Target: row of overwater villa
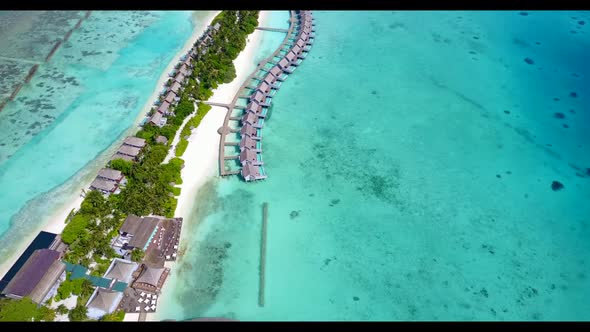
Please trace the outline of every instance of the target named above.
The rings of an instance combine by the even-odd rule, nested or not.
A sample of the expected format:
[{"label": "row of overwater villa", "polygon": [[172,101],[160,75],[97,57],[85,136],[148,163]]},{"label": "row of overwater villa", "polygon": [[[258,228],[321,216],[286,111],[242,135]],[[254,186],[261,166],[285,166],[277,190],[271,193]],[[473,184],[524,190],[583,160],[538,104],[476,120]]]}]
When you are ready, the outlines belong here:
[{"label": "row of overwater villa", "polygon": [[[220,163],[221,175],[241,174],[245,181],[253,181],[265,179],[267,176],[261,156],[262,150],[262,138],[261,131],[274,95],[288,75],[292,73],[305,57],[309,51],[315,37],[315,25],[311,11],[296,11],[291,13],[290,25],[285,39],[278,49],[267,59],[260,63],[254,74],[249,77],[245,87],[252,92],[238,97],[248,100],[246,106],[235,106],[236,97],[231,107],[224,125],[220,130],[222,136],[220,150]],[[231,171],[226,169],[225,160],[239,160],[241,171]],[[224,146],[239,146],[240,155],[225,156]],[[239,143],[233,142],[226,142],[226,137],[229,132],[239,133],[240,137]],[[237,121],[239,129],[230,129],[228,125],[229,120]],[[230,116],[232,109],[242,109],[242,116]],[[272,30],[267,27],[262,30]]]}]

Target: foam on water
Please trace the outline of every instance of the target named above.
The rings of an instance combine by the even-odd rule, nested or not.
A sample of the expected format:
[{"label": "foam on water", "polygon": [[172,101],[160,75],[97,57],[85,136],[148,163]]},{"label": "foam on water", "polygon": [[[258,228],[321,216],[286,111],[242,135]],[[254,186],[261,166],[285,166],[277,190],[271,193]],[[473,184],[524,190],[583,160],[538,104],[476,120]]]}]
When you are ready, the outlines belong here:
[{"label": "foam on water", "polygon": [[[590,21],[588,12],[407,12],[316,12],[317,37],[311,53],[274,98],[272,119],[265,124],[263,157],[269,178],[260,183],[244,183],[237,178],[213,179],[200,195],[183,236],[183,246],[189,246],[172,277],[171,306],[158,309],[160,318],[224,317],[253,320],[590,320],[590,287],[588,269],[590,250],[590,147],[588,137],[590,114],[590,81],[588,25],[579,25],[578,20]],[[265,308],[258,308],[258,279],[262,202],[269,202]],[[566,185],[560,192],[550,189],[554,179]]]}]

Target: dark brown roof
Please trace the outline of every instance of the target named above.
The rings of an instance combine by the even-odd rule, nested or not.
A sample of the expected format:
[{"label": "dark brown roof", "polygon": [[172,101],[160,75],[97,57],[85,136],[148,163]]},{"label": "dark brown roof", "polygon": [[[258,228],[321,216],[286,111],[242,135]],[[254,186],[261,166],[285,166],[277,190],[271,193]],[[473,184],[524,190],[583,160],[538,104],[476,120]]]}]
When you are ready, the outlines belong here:
[{"label": "dark brown roof", "polygon": [[133,136],[129,136],[124,140],[123,144],[135,147],[142,148],[146,145],[145,139]]},{"label": "dark brown roof", "polygon": [[248,112],[252,112],[256,114],[258,114],[261,109],[261,106],[259,104],[252,102],[248,104],[246,111]]},{"label": "dark brown roof", "polygon": [[271,74],[278,78],[282,73],[282,71],[279,67],[275,66],[276,67],[273,67],[270,71]]},{"label": "dark brown roof", "polygon": [[243,162],[248,161],[253,162],[257,160],[257,153],[251,150],[247,149],[246,149],[242,151],[239,156],[240,162],[245,163]]},{"label": "dark brown roof", "polygon": [[48,270],[37,285],[29,295],[33,302],[37,303],[41,303],[46,296],[49,292],[54,284],[58,281],[59,277],[65,272],[66,266],[62,261],[57,260],[53,262]]},{"label": "dark brown roof", "polygon": [[2,292],[4,294],[8,294],[22,297],[30,295],[31,293],[50,269],[53,263],[59,259],[60,255],[58,251],[47,249],[37,249],[33,253]]},{"label": "dark brown roof", "polygon": [[158,268],[146,266],[146,267],[143,271],[139,277],[135,282],[140,283],[144,283],[150,285],[151,285],[157,288],[161,288],[162,284],[161,285],[160,280],[162,276],[166,269],[162,267]]},{"label": "dark brown roof", "polygon": [[166,97],[166,101],[163,102],[158,109],[158,112],[163,113],[167,112],[169,110],[170,104],[168,101],[168,97],[171,95],[172,95],[172,99],[174,98],[174,94],[173,92],[169,92],[168,96]]},{"label": "dark brown roof", "polygon": [[178,92],[181,87],[181,86],[178,82],[174,82],[170,90],[177,94],[178,94]]},{"label": "dark brown roof", "polygon": [[261,91],[257,91],[251,96],[250,100],[253,100],[259,102],[259,103],[264,102],[264,101],[266,98],[263,93],[259,92]]},{"label": "dark brown roof", "polygon": [[127,155],[116,153],[111,158],[111,160],[122,159],[128,161],[134,161],[135,159],[136,158]]},{"label": "dark brown roof", "polygon": [[126,155],[130,156],[135,157],[140,154],[141,149],[139,148],[127,145],[122,145],[119,149],[117,153]]},{"label": "dark brown roof", "polygon": [[178,73],[174,79],[174,81],[179,83],[183,83],[185,79],[185,75],[182,73]]},{"label": "dark brown roof", "polygon": [[161,219],[153,217],[145,217],[138,223],[136,223],[136,227],[133,232],[126,232],[133,235],[129,243],[131,247],[143,249],[146,245],[150,237],[159,223]]},{"label": "dark brown roof", "polygon": [[247,112],[242,119],[243,122],[246,123],[247,123],[252,125],[256,123],[258,119],[258,116],[250,112]]},{"label": "dark brown roof", "polygon": [[168,140],[165,136],[160,135],[160,136],[157,137],[156,140],[157,143],[166,144],[167,144]]},{"label": "dark brown roof", "polygon": [[243,135],[256,136],[257,132],[257,129],[248,124],[247,124],[243,126],[242,127],[240,131],[241,135]]},{"label": "dark brown roof", "polygon": [[[171,91],[167,94],[167,95],[165,99],[164,103],[168,103],[169,104],[173,102],[175,97],[176,97],[175,93]],[[163,107],[163,104],[162,105]]]},{"label": "dark brown roof", "polygon": [[97,177],[90,185],[90,189],[94,189],[104,191],[110,192],[115,191],[117,187],[117,183],[113,181],[105,180]]},{"label": "dark brown roof", "polygon": [[154,112],[154,113],[150,119],[149,123],[150,122],[153,123],[155,125],[160,126],[163,118],[162,113],[158,112]]},{"label": "dark brown roof", "polygon": [[241,149],[242,148],[250,149],[254,149],[256,148],[256,144],[257,142],[248,136],[246,136],[242,138],[239,145]]},{"label": "dark brown roof", "polygon": [[259,166],[255,166],[250,163],[246,163],[242,168],[242,175],[245,179],[254,178],[260,176]]},{"label": "dark brown roof", "polygon": [[142,218],[132,214],[131,214],[129,215],[128,215],[123,224],[120,228],[120,232],[123,233],[135,234],[139,228],[142,220]]},{"label": "dark brown roof", "polygon": [[113,181],[119,181],[123,176],[121,172],[121,171],[113,169],[107,168],[102,168],[98,173],[98,178],[102,178],[107,179]]}]

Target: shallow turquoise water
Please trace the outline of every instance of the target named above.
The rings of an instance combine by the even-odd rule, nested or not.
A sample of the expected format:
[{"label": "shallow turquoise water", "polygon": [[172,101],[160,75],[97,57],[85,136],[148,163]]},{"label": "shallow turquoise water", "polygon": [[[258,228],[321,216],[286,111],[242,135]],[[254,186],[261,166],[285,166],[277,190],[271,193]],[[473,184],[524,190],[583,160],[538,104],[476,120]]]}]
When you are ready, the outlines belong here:
[{"label": "shallow turquoise water", "polygon": [[55,208],[71,199],[72,193],[81,189],[81,182],[94,175],[110,156],[105,151],[117,140],[135,127],[134,123],[165,68],[191,35],[195,22],[209,14],[205,12],[195,15],[189,11],[143,12],[98,12],[93,13],[80,29],[75,31],[67,43],[57,51],[50,62],[41,66],[32,81],[23,88],[15,101],[7,105],[0,114],[0,183],[0,197],[0,255],[10,252],[15,239],[40,225]]},{"label": "shallow turquoise water", "polygon": [[[248,320],[590,320],[590,285],[588,271],[590,248],[590,175],[590,148],[588,137],[590,114],[589,24],[589,12],[530,12],[525,17],[517,12],[316,12],[317,38],[311,53],[275,96],[270,119],[263,130],[263,158],[269,179],[258,183],[242,183],[237,177],[210,181],[202,191],[183,233],[183,244],[190,245],[171,280],[176,286],[167,296],[170,306],[158,309],[160,318],[180,319],[217,316]],[[269,204],[265,307],[258,307],[258,278],[262,208],[263,201]],[[562,191],[553,191],[550,184],[556,179],[566,186]],[[533,58],[534,64],[526,64],[525,57]],[[555,118],[558,111],[566,118]]]}]

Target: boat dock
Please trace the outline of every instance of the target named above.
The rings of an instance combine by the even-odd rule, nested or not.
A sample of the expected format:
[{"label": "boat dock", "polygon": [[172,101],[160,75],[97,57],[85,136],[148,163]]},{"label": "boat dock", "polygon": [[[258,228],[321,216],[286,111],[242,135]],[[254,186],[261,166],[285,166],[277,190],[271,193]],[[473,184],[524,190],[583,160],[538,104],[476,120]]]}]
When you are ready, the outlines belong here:
[{"label": "boat dock", "polygon": [[[221,134],[219,148],[219,167],[221,176],[241,174],[245,181],[255,181],[267,178],[261,157],[261,132],[272,100],[273,90],[277,91],[287,76],[292,73],[306,55],[315,37],[315,28],[311,11],[290,11],[289,28],[285,29],[258,27],[258,30],[281,32],[286,32],[285,38],[275,51],[268,57],[259,63],[256,69],[247,77],[230,104],[214,103],[207,103],[210,105],[223,107],[228,109],[223,126],[217,131]],[[238,160],[241,165],[241,170],[232,170],[226,165],[226,161]],[[225,142],[229,133],[240,133],[240,142]],[[236,155],[226,155],[226,146],[239,146],[240,152]],[[247,106],[235,105],[239,99],[248,99]],[[231,128],[228,121],[237,121],[237,128]],[[232,114],[235,110],[242,110],[241,115]],[[273,65],[269,70],[268,64]],[[245,92],[244,89],[253,90]],[[255,84],[252,80],[256,80]]]}]

